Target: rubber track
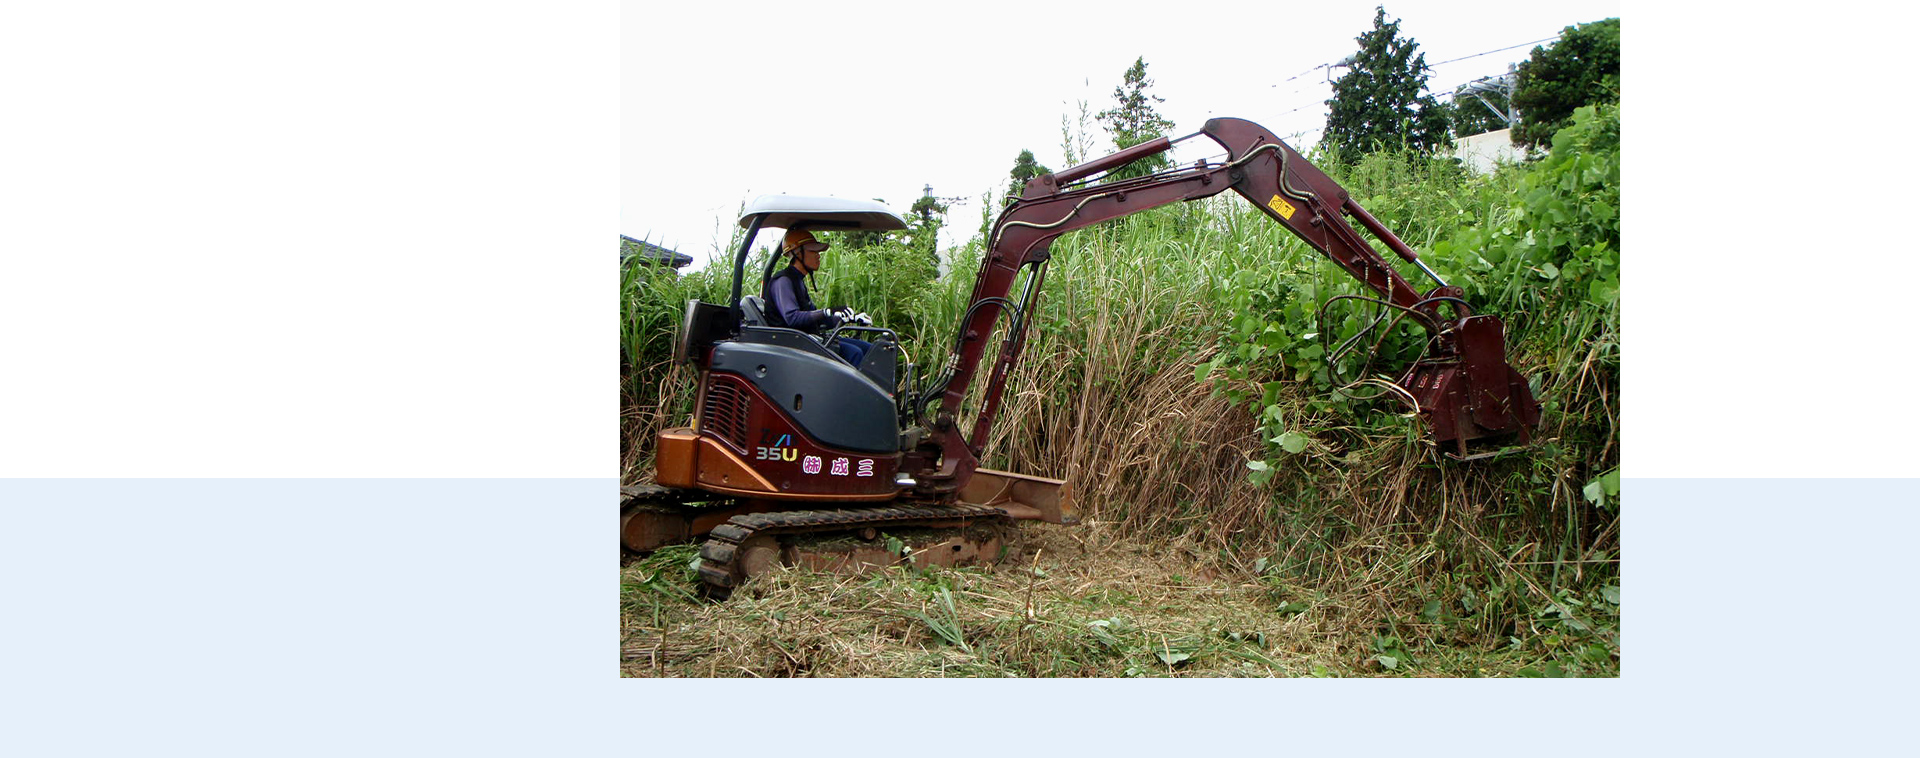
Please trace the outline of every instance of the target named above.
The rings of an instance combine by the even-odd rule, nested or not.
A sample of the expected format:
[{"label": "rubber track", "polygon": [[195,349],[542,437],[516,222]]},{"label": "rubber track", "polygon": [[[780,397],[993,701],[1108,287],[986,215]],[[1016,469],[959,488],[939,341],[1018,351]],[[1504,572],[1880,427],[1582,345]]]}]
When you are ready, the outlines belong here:
[{"label": "rubber track", "polygon": [[998,507],[966,504],[947,506],[907,506],[838,510],[774,512],[736,516],[712,530],[700,553],[701,562],[698,571],[711,594],[721,598],[728,597],[735,585],[735,561],[740,546],[753,537],[762,534],[790,534],[823,531],[841,531],[867,527],[944,526],[980,518],[1007,517],[1007,512]]}]

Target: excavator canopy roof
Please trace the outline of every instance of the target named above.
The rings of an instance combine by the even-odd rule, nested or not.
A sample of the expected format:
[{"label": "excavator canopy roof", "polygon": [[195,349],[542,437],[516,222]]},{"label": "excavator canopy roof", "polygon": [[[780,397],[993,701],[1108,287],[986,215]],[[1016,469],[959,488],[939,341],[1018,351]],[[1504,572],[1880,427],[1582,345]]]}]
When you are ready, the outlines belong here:
[{"label": "excavator canopy roof", "polygon": [[753,217],[764,214],[768,216],[762,227],[789,229],[799,227],[833,230],[895,230],[908,228],[905,221],[882,204],[876,201],[787,195],[762,195],[747,205],[738,221],[742,228],[748,228]]}]

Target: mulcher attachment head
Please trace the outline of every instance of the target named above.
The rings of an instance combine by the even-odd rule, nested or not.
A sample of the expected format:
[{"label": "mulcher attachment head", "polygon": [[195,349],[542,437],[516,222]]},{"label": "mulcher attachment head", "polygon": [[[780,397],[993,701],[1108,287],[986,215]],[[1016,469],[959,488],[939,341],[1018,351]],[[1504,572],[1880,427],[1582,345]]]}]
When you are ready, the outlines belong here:
[{"label": "mulcher attachment head", "polygon": [[1507,364],[1504,351],[1504,326],[1495,316],[1477,315],[1464,318],[1440,335],[1442,349],[1437,356],[1416,363],[1399,382],[1409,392],[1437,447],[1463,459],[1486,457],[1468,454],[1468,443],[1497,441],[1517,436],[1519,445],[1531,443],[1531,428],[1539,423],[1540,404],[1534,399],[1526,379]]}]

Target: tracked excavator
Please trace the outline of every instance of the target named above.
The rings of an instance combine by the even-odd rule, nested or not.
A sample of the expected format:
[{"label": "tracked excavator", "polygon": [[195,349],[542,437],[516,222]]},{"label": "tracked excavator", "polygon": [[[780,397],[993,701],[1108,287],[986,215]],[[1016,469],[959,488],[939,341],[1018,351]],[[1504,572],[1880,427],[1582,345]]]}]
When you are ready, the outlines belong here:
[{"label": "tracked excavator", "polygon": [[[1527,442],[1540,412],[1525,379],[1506,363],[1504,326],[1496,316],[1473,313],[1460,288],[1448,284],[1335,182],[1265,128],[1243,119],[1215,118],[1193,136],[1153,140],[1066,170],[1033,178],[993,223],[967,307],[940,370],[921,379],[918,366],[902,358],[897,336],[887,329],[849,323],[822,337],[770,324],[762,298],[741,294],[751,243],[762,229],[880,230],[905,228],[902,220],[879,203],[787,196],[764,196],[746,207],[738,222],[748,233],[734,258],[730,303],[689,302],[675,343],[675,359],[697,366],[699,381],[692,424],[659,433],[653,483],[622,488],[622,551],[643,552],[704,537],[697,569],[708,591],[721,597],[769,566],[798,563],[829,567],[900,560],[897,546],[880,547],[877,535],[923,529],[948,537],[916,550],[919,559],[951,564],[993,560],[1021,519],[1074,525],[1077,509],[1062,481],[980,467],[1007,378],[1020,359],[1054,240],[1070,231],[1160,206],[1234,191],[1374,291],[1378,303],[1429,333],[1425,354],[1387,386],[1421,418],[1432,443],[1456,459],[1471,459],[1469,443]],[[1227,155],[1136,178],[1116,179],[1108,172],[1200,135],[1219,143]],[[1361,228],[1433,279],[1436,286],[1421,293],[1365,241]],[[835,335],[858,333],[875,345],[856,366],[827,345]],[[995,333],[1001,336],[982,389],[973,386]],[[804,547],[828,537],[841,540],[838,552]]]}]

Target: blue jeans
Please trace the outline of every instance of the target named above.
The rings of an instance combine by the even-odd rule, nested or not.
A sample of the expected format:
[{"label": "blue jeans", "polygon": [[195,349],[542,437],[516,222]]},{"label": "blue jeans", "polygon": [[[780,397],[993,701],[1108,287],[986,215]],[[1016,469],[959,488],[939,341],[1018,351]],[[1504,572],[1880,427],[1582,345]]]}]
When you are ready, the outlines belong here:
[{"label": "blue jeans", "polygon": [[857,368],[859,367],[864,356],[872,348],[872,343],[863,340],[841,336],[835,338],[833,346],[848,363]]}]

